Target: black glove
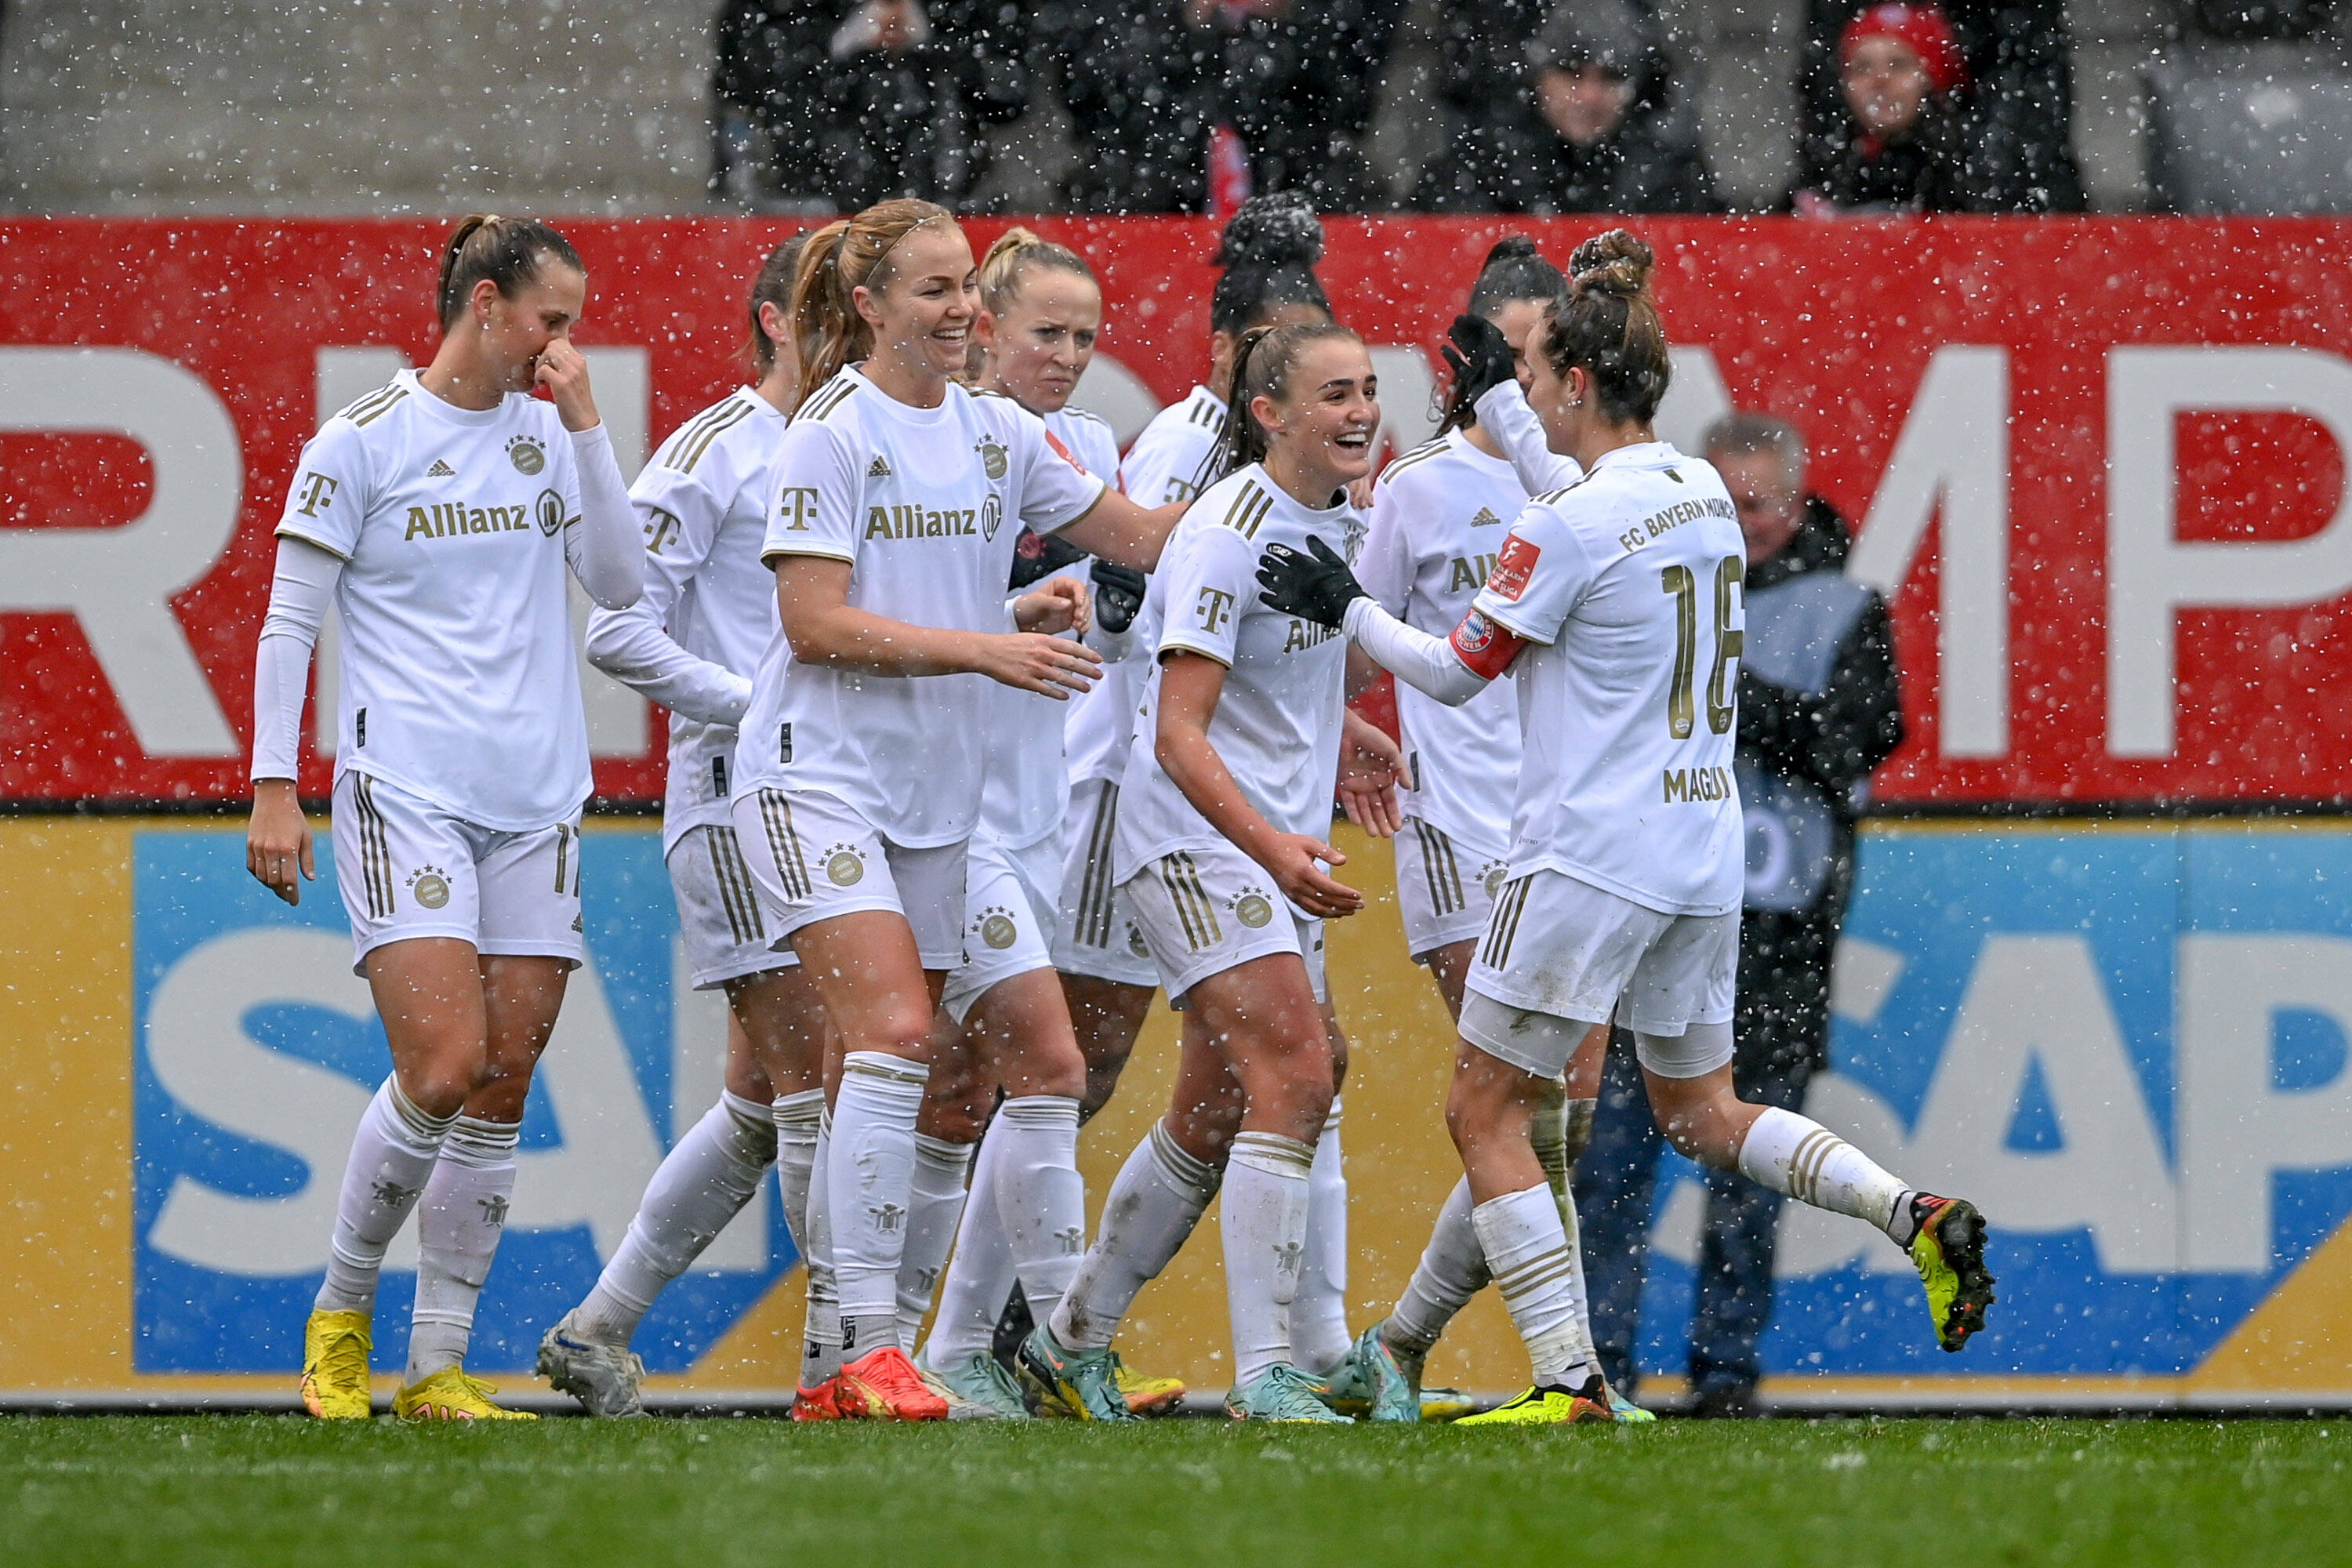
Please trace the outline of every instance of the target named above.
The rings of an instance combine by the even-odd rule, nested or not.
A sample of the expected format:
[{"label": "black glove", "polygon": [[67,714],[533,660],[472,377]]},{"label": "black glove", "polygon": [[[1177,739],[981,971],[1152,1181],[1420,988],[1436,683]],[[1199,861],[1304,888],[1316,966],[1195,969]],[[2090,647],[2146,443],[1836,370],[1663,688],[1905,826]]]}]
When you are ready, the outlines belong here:
[{"label": "black glove", "polygon": [[1142,605],[1147,586],[1146,574],[1097,557],[1089,572],[1095,590],[1093,616],[1095,624],[1107,633],[1116,635],[1126,632],[1132,624]]},{"label": "black glove", "polygon": [[1009,584],[1011,591],[1024,591],[1045,577],[1085,558],[1087,552],[1054,535],[1041,535],[1024,528],[1017,540]]},{"label": "black glove", "polygon": [[1441,353],[1452,374],[1457,394],[1464,405],[1473,405],[1486,391],[1515,377],[1515,353],[1507,341],[1495,324],[1474,313],[1457,316],[1449,331],[1449,342],[1441,346]]},{"label": "black glove", "polygon": [[1262,586],[1262,601],[1278,613],[1291,615],[1333,628],[1341,626],[1349,603],[1367,595],[1342,556],[1317,536],[1307,538],[1309,554],[1276,542],[1262,556],[1256,576]]}]

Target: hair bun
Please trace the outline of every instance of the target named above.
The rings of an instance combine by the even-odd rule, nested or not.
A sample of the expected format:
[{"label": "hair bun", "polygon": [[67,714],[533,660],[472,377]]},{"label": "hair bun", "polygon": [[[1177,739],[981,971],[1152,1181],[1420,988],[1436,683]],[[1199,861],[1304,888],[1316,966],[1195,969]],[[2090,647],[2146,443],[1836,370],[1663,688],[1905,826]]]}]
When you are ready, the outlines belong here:
[{"label": "hair bun", "polygon": [[1268,193],[1247,200],[1227,223],[1213,264],[1223,269],[1244,265],[1312,268],[1324,254],[1324,230],[1308,200],[1294,191]]},{"label": "hair bun", "polygon": [[1636,299],[1648,292],[1655,255],[1647,244],[1622,227],[1581,242],[1572,255],[1570,272],[1572,287],[1580,291],[1603,292]]},{"label": "hair bun", "polygon": [[1482,270],[1507,260],[1537,258],[1540,254],[1535,240],[1528,235],[1512,235],[1498,240],[1490,249],[1482,264]]}]

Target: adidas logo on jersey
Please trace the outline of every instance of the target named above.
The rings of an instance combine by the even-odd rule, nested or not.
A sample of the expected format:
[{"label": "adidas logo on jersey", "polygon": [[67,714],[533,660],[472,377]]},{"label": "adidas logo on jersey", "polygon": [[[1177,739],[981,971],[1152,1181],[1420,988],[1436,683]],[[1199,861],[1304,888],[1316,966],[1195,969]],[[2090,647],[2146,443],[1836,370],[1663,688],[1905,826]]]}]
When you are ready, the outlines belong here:
[{"label": "adidas logo on jersey", "polygon": [[446,460],[436,459],[427,471],[427,478],[456,477],[457,471]]},{"label": "adidas logo on jersey", "polygon": [[1470,521],[1470,527],[1494,526],[1501,524],[1503,521],[1490,508],[1481,507]]},{"label": "adidas logo on jersey", "polygon": [[892,477],[893,472],[885,457],[877,453],[869,468],[866,476],[869,479],[887,479]]}]

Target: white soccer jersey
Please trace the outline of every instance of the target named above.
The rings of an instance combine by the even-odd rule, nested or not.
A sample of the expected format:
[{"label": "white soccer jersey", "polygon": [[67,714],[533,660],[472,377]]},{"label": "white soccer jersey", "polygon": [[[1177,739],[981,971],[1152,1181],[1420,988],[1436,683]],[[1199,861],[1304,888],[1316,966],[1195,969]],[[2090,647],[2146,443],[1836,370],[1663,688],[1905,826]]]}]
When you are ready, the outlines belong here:
[{"label": "white soccer jersey", "polygon": [[[1357,576],[1360,584],[1385,609],[1410,626],[1442,637],[1451,634],[1490,574],[1505,536],[1528,500],[1509,461],[1486,456],[1456,429],[1399,458],[1380,477]],[[1395,695],[1414,788],[1402,796],[1404,809],[1483,859],[1502,859],[1508,842],[1521,751],[1514,689],[1499,680],[1460,708],[1448,707],[1400,681]]]},{"label": "white soccer jersey", "polygon": [[1192,505],[1170,542],[1156,576],[1162,594],[1163,622],[1121,792],[1114,852],[1116,876],[1124,882],[1151,860],[1176,848],[1213,847],[1225,842],[1159,765],[1155,756],[1160,655],[1181,650],[1213,658],[1230,668],[1208,736],[1247,802],[1280,832],[1328,835],[1344,704],[1346,638],[1336,631],[1273,610],[1262,603],[1256,575],[1260,556],[1275,542],[1303,550],[1311,535],[1352,559],[1361,542],[1364,519],[1343,497],[1323,510],[1301,506],[1277,487],[1261,466],[1252,465],[1213,486]]},{"label": "white soccer jersey", "polygon": [[[1064,729],[1067,702],[992,683],[987,695],[997,714],[984,728],[987,750],[979,835],[1009,850],[1025,847],[1060,830],[1067,806],[1071,783],[1066,763]],[[1083,468],[1097,476],[1116,475],[1118,457],[1115,437],[1107,423],[1083,411],[1066,408],[1042,416],[1047,429]],[[1053,574],[1085,581],[1090,568],[1081,562]]]},{"label": "white soccer jersey", "polygon": [[593,788],[567,601],[564,529],[579,524],[582,505],[573,442],[551,405],[515,393],[487,411],[462,410],[424,388],[414,371],[402,371],[391,383],[335,415],[304,447],[277,534],[303,540],[345,559],[335,595],[341,626],[338,775],[352,770],[384,780],[470,824],[525,833],[572,819]]},{"label": "white soccer jersey", "polygon": [[1733,504],[1714,468],[1663,442],[1613,450],[1573,487],[1531,500],[1513,526],[1474,608],[1531,644],[1510,667],[1517,683],[1524,749],[1509,862],[1511,877],[1552,868],[1664,913],[1712,915],[1739,909],[1744,872],[1743,826],[1733,777],[1738,660],[1744,625],[1744,544]]},{"label": "white soccer jersey", "polygon": [[[1183,401],[1160,410],[1139,435],[1118,469],[1120,489],[1140,505],[1154,508],[1193,500],[1213,481],[1217,449],[1227,418],[1226,405],[1205,387],[1196,386]],[[1156,591],[1148,595],[1126,657],[1108,664],[1096,688],[1072,703],[1065,721],[1070,779],[1073,784],[1097,780],[1117,781],[1123,776],[1144,687],[1150,672],[1158,630]]]},{"label": "white soccer jersey", "polygon": [[[1004,397],[978,397],[952,383],[937,408],[913,408],[879,391],[853,365],[825,384],[801,406],[779,449],[763,559],[804,554],[845,561],[854,567],[846,604],[895,620],[964,631],[1002,634],[1011,628],[1005,598],[1020,526],[1050,533],[1084,516],[1107,488],[1061,452],[1040,420]],[[736,797],[767,787],[831,794],[893,842],[910,848],[946,845],[970,837],[979,815],[989,680],[981,676],[880,677],[793,661],[779,628],[762,657],[751,705],[738,740]]]},{"label": "white soccer jersey", "polygon": [[787,419],[751,387],[741,387],[684,424],[661,446],[631,489],[646,544],[646,588],[638,603],[623,611],[593,611],[588,630],[592,646],[623,633],[635,658],[614,673],[670,710],[667,778],[663,824],[665,854],[695,826],[732,826],[729,805],[738,721],[750,703],[751,677],[779,626],[774,577],[760,558],[767,525],[770,476]]}]

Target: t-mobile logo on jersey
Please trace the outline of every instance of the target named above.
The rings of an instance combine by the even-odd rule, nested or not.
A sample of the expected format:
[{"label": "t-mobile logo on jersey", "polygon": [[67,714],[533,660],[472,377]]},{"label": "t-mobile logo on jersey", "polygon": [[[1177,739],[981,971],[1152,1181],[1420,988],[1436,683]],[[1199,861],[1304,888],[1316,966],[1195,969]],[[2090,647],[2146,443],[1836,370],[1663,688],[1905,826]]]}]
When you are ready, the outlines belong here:
[{"label": "t-mobile logo on jersey", "polygon": [[1235,595],[1228,591],[1213,587],[1204,587],[1200,590],[1195,613],[1204,631],[1214,635],[1231,616]]},{"label": "t-mobile logo on jersey", "polygon": [[814,487],[783,487],[779,497],[779,512],[784,521],[784,530],[790,531],[808,531],[816,509],[817,489]]},{"label": "t-mobile logo on jersey", "polygon": [[303,478],[298,510],[306,517],[316,517],[320,509],[331,507],[333,493],[339,489],[339,480],[321,473],[306,472]]}]

